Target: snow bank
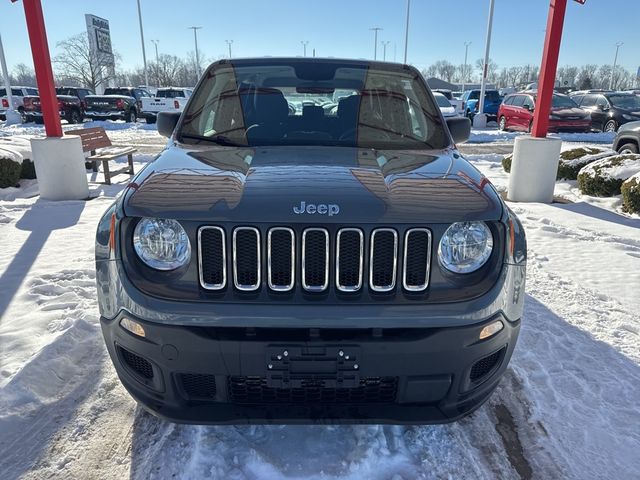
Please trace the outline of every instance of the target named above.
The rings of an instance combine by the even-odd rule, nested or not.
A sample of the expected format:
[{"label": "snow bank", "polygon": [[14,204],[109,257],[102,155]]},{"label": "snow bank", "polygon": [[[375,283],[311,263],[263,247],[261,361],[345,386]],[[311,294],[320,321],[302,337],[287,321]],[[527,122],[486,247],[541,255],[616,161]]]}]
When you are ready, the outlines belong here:
[{"label": "snow bank", "polygon": [[[511,132],[501,131],[497,129],[472,129],[468,143],[477,143],[512,142],[519,136],[529,134],[522,132]],[[612,144],[616,133],[610,132],[593,133],[558,133],[553,135],[559,137],[565,142],[579,142],[605,144]]]},{"label": "snow bank", "polygon": [[640,155],[631,154],[625,155],[615,155],[592,163],[582,168],[579,174],[594,178],[598,177],[604,179],[609,180],[613,179],[618,180],[626,180],[638,172],[640,172]]}]

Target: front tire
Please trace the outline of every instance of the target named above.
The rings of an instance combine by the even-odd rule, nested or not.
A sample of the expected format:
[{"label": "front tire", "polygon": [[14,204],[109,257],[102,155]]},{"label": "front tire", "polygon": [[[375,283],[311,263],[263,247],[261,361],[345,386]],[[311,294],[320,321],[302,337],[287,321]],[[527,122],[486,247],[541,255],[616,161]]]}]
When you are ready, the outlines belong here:
[{"label": "front tire", "polygon": [[125,122],[128,123],[135,123],[137,118],[137,117],[135,109],[130,109],[125,118]]},{"label": "front tire", "polygon": [[75,110],[72,110],[70,114],[69,121],[69,123],[73,124],[77,124],[82,123],[82,118],[79,111]]},{"label": "front tire", "polygon": [[633,143],[627,143],[618,148],[618,153],[621,154],[638,154],[639,150],[638,145],[637,145]]},{"label": "front tire", "polygon": [[500,131],[506,131],[506,120],[505,116],[501,116],[499,120],[499,124],[498,126]]},{"label": "front tire", "polygon": [[616,132],[618,127],[617,123],[615,120],[611,119],[612,120],[607,121],[604,127],[603,131],[606,132]]}]

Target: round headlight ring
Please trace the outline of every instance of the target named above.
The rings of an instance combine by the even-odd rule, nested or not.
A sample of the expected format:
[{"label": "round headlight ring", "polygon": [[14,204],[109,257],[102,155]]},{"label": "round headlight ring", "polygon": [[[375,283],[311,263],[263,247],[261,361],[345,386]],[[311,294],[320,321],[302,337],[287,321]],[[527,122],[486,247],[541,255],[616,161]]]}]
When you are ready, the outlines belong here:
[{"label": "round headlight ring", "polygon": [[448,271],[459,274],[473,273],[482,267],[490,258],[493,248],[493,235],[485,222],[479,221],[471,222],[458,222],[451,225],[445,232],[440,241],[438,249],[438,259],[441,266]]},{"label": "round headlight ring", "polygon": [[134,250],[143,263],[155,270],[168,271],[177,269],[189,263],[191,255],[191,246],[187,233],[179,222],[171,219],[149,218],[140,219],[134,230],[133,239]]}]

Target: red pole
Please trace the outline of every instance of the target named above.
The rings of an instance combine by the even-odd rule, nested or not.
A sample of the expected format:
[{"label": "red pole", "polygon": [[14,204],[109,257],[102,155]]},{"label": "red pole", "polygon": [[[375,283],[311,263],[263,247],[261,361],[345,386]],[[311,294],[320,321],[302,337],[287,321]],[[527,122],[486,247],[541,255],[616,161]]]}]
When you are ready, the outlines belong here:
[{"label": "red pole", "polygon": [[62,137],[63,134],[55,89],[51,62],[46,33],[43,12],[40,0],[23,0],[26,20],[35,70],[46,133],[48,137]]},{"label": "red pole", "polygon": [[550,0],[550,7],[546,31],[546,35],[536,102],[536,110],[534,114],[534,121],[532,129],[532,137],[545,138],[548,131],[549,119],[556,76],[564,20],[567,4],[567,0]]}]

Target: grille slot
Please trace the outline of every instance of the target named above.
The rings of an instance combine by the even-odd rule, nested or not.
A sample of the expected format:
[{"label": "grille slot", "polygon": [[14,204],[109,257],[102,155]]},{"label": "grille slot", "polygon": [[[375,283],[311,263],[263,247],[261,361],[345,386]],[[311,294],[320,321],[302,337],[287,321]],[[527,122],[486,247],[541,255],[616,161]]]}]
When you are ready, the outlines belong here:
[{"label": "grille slot", "polygon": [[148,380],[152,379],[154,375],[153,370],[151,363],[142,357],[122,347],[118,346],[119,353],[122,359],[127,366],[137,374],[144,378]]},{"label": "grille slot", "polygon": [[302,241],[302,285],[304,289],[310,292],[322,292],[327,289],[329,281],[329,235],[327,230],[320,228],[308,228],[303,232]]},{"label": "grille slot", "polygon": [[363,234],[361,230],[353,228],[345,228],[338,231],[336,243],[336,285],[337,289],[343,292],[353,292],[358,291],[362,287],[363,269],[363,253],[364,245]]},{"label": "grille slot", "polygon": [[200,284],[204,288],[208,290],[218,290],[223,289],[226,285],[227,271],[226,248],[225,234],[223,229],[219,227],[201,227],[198,232],[198,253]]},{"label": "grille slot", "polygon": [[503,353],[506,347],[503,347],[502,349],[496,352],[481,359],[474,363],[471,369],[469,377],[472,382],[477,382],[494,370],[494,369],[499,363],[501,359]]},{"label": "grille slot", "polygon": [[371,236],[370,259],[370,288],[376,292],[388,292],[394,289],[396,285],[398,241],[398,236],[395,230],[387,228],[380,228],[373,231]]},{"label": "grille slot", "polygon": [[276,227],[269,230],[268,237],[268,279],[269,287],[275,291],[289,291],[293,289],[295,277],[295,235],[293,230],[289,228],[280,227]]},{"label": "grille slot", "polygon": [[352,388],[334,388],[325,387],[322,381],[310,379],[300,388],[278,388],[268,387],[266,378],[262,377],[240,376],[230,376],[228,380],[228,389],[230,401],[237,404],[315,404],[319,403],[328,404],[359,404],[382,403],[390,404],[395,402],[398,382],[397,377],[368,377],[361,380],[359,386]]},{"label": "grille slot", "polygon": [[255,291],[260,287],[261,277],[260,236],[259,230],[253,227],[237,227],[233,233],[233,252],[234,282],[236,289],[244,291]]},{"label": "grille slot", "polygon": [[191,399],[195,399],[210,400],[215,398],[216,394],[216,383],[214,375],[208,374],[183,373],[178,375],[184,393]]},{"label": "grille slot", "polygon": [[428,287],[430,270],[431,242],[431,231],[421,228],[415,228],[407,231],[405,235],[404,250],[403,277],[403,286],[407,291],[416,292],[424,291]]}]

